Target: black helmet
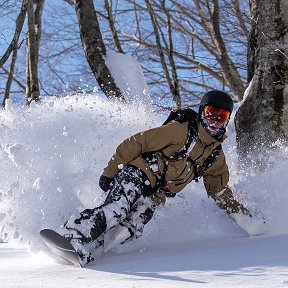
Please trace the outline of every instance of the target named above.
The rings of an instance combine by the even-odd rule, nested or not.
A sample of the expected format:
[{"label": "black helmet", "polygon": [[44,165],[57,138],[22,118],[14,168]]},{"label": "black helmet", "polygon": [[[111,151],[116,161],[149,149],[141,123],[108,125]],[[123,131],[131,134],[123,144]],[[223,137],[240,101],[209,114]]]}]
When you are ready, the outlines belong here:
[{"label": "black helmet", "polygon": [[229,117],[225,124],[220,127],[216,129],[215,130],[215,126],[209,125],[206,118],[205,119],[204,110],[205,106],[209,105],[214,106],[218,108],[223,109],[230,112],[230,116],[231,114],[233,109],[233,102],[231,98],[227,93],[221,91],[215,90],[213,90],[206,93],[201,100],[199,109],[198,114],[198,116],[203,126],[209,135],[217,139],[221,139],[224,134],[226,131],[226,126],[228,125]]},{"label": "black helmet", "polygon": [[228,111],[231,113],[232,113],[233,107],[233,101],[231,97],[226,93],[222,91],[214,90],[213,90],[206,93],[201,100],[200,105],[200,111],[203,110],[206,105],[211,105]]}]

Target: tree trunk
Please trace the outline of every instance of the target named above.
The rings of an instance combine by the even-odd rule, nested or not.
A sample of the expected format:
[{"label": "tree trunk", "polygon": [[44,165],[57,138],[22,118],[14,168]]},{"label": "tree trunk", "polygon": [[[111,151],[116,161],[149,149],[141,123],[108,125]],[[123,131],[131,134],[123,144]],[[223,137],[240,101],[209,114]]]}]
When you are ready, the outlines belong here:
[{"label": "tree trunk", "polygon": [[220,15],[219,4],[218,0],[214,0],[212,1],[214,8],[212,13],[211,11],[211,19],[212,27],[210,31],[214,44],[217,49],[218,55],[218,60],[220,64],[222,69],[222,73],[224,78],[234,92],[238,97],[239,100],[242,99],[245,89],[241,78],[233,62],[229,56],[227,49],[220,30]]},{"label": "tree trunk", "polygon": [[108,21],[112,36],[114,44],[115,47],[118,53],[120,53],[125,54],[123,49],[122,49],[121,45],[116,28],[115,29],[115,24],[113,18],[112,10],[112,6],[110,5],[108,0],[104,0],[104,4],[107,14]]},{"label": "tree trunk", "polygon": [[2,107],[5,108],[6,102],[6,100],[8,100],[10,95],[10,91],[13,79],[14,74],[14,70],[17,58],[18,46],[16,49],[15,47],[12,56],[11,64],[10,65],[10,69],[7,82],[6,81],[6,86],[4,95],[2,103]]},{"label": "tree trunk", "polygon": [[[157,21],[157,18],[155,12],[150,2],[152,1],[145,0],[146,5],[151,21],[155,37],[155,41],[157,46],[158,53],[164,74],[175,103],[177,109],[181,109],[181,99],[180,95],[179,84],[174,59],[173,46],[170,19],[169,11],[165,10],[165,1],[162,1],[162,9],[164,9],[166,16],[166,20],[168,32],[168,37],[169,45]],[[173,80],[170,75],[168,64],[165,57],[164,50],[162,46],[161,39],[164,43],[165,48],[168,52],[168,58],[172,70],[172,74]]]},{"label": "tree trunk", "polygon": [[[206,1],[206,3],[209,13],[206,15],[201,5],[203,5],[202,1],[198,0],[194,0],[195,6],[201,18],[201,24],[205,29],[210,37],[216,52],[216,58],[221,68],[221,73],[224,79],[224,83],[227,83],[227,86],[231,88],[239,100],[242,100],[245,89],[239,73],[234,63],[230,57],[227,50],[227,44],[224,42],[221,31],[220,13],[219,0]],[[206,20],[208,15],[208,21]]]},{"label": "tree trunk", "polygon": [[35,1],[36,8],[34,13],[34,0],[29,0],[27,11],[28,21],[27,44],[27,61],[26,65],[27,65],[26,69],[27,73],[26,77],[27,81],[27,89],[26,93],[27,99],[27,105],[30,105],[31,101],[40,102],[40,94],[38,74],[39,46],[41,34],[41,19],[44,3],[45,0],[41,0]]},{"label": "tree trunk", "polygon": [[235,121],[237,136],[237,145],[241,160],[251,165],[252,161],[258,163],[259,156],[276,141],[280,139],[287,141],[288,133],[288,56],[288,22],[287,18],[288,8],[287,0],[250,0],[252,16],[252,28],[249,46],[249,77],[251,80],[249,87],[246,92],[246,97],[243,103],[237,112]]},{"label": "tree trunk", "polygon": [[80,29],[80,34],[83,47],[87,60],[94,75],[100,87],[106,95],[108,99],[118,99],[124,101],[124,98],[120,90],[117,86],[108,68],[105,63],[106,49],[102,37],[100,30],[98,21],[93,2],[92,0],[75,0],[75,7]]}]

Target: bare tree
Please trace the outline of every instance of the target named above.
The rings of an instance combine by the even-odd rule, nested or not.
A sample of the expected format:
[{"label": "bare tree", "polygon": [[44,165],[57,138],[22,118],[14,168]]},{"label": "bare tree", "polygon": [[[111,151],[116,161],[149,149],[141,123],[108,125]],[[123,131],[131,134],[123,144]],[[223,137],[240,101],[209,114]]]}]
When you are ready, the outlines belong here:
[{"label": "bare tree", "polygon": [[[177,107],[188,105],[197,105],[198,101],[204,92],[213,88],[227,90],[233,95],[235,100],[241,99],[246,83],[246,55],[249,26],[249,16],[245,4],[247,0],[182,1],[166,0],[137,1],[133,0],[115,1],[109,0],[97,1],[96,11],[91,0],[87,1],[64,0],[57,2],[57,10],[54,3],[47,1],[44,15],[47,26],[43,27],[39,60],[39,90],[41,94],[57,94],[94,91],[95,77],[101,88],[107,86],[106,93],[113,91],[115,87],[110,87],[105,84],[113,83],[110,73],[106,74],[105,61],[106,49],[114,50],[132,55],[139,61],[143,69],[152,97],[159,102],[158,98],[165,98],[163,106],[171,106],[172,96]],[[25,68],[24,51],[24,44],[18,52],[18,59],[15,68],[11,92],[17,94],[19,90],[18,83],[24,83]],[[3,66],[0,78],[0,89],[4,91],[6,83],[7,75]],[[155,24],[156,31],[152,24],[151,11]],[[122,98],[120,91],[115,90],[120,99]],[[77,10],[78,22],[74,12],[73,7]],[[84,54],[79,39],[80,31]],[[159,41],[155,39],[158,32]],[[101,26],[100,34],[98,19]],[[102,40],[102,46],[97,39]],[[102,82],[107,78],[107,83]]]},{"label": "bare tree", "polygon": [[80,29],[80,34],[83,47],[87,60],[98,83],[101,88],[105,94],[109,99],[118,99],[123,101],[124,98],[120,90],[115,83],[113,78],[108,68],[105,63],[104,57],[106,56],[106,48],[104,44],[99,26],[99,24],[95,10],[94,5],[92,0],[75,0],[75,7]]},{"label": "bare tree", "polygon": [[241,159],[250,162],[258,158],[260,152],[263,152],[279,139],[287,140],[288,134],[287,116],[288,108],[288,99],[287,95],[288,87],[288,27],[287,15],[288,9],[287,1],[283,0],[251,0],[252,24],[251,35],[249,45],[249,78],[251,80],[246,99],[238,111],[236,117],[237,143]]},{"label": "bare tree", "polygon": [[[156,17],[156,13],[150,3],[152,1],[145,0],[146,5],[151,19],[154,34],[160,60],[164,73],[165,77],[170,89],[172,96],[177,108],[181,108],[181,101],[177,75],[176,69],[174,61],[172,32],[171,29],[170,15],[168,11],[165,6],[165,1],[162,1],[162,7],[166,16],[168,32],[168,43],[158,22]],[[172,76],[171,78],[164,51],[164,49],[168,52],[168,60],[171,67],[172,72]],[[162,46],[163,41],[164,48]]]},{"label": "bare tree", "polygon": [[112,4],[112,0],[110,0],[110,4],[108,0],[104,0],[104,5],[107,13],[107,17],[113,40],[115,47],[117,52],[122,53],[124,54],[124,50],[122,48],[118,35],[115,25],[115,22],[113,18]]},{"label": "bare tree", "polygon": [[[198,100],[205,90],[216,88],[229,91],[237,101],[242,99],[246,84],[246,66],[247,37],[249,26],[249,9],[241,4],[239,0],[217,1],[219,0],[207,1],[195,0],[191,1],[157,0],[146,1],[144,6],[141,1],[125,0],[131,4],[131,10],[136,11],[137,19],[137,35],[122,29],[122,41],[130,40],[137,47],[133,53],[141,60],[147,77],[150,81],[150,86],[161,86],[166,83],[169,88],[169,93],[173,95],[175,90],[169,81],[163,65],[163,59],[167,60],[166,64],[168,71],[172,74],[171,80],[176,75],[182,102],[191,104]],[[153,31],[147,21],[147,12],[152,23]],[[160,41],[156,39],[155,26],[158,30]],[[159,71],[157,63],[161,63],[163,71]],[[150,16],[153,11],[153,18]]]},{"label": "bare tree", "polygon": [[28,3],[30,1],[26,0],[23,0],[22,3],[21,9],[16,21],[16,26],[13,38],[11,42],[3,56],[1,57],[0,62],[0,67],[2,67],[6,62],[14,49],[17,49],[19,39],[21,32],[23,28],[24,23],[27,9]]},{"label": "bare tree", "polygon": [[202,16],[202,22],[205,29],[212,40],[213,45],[216,49],[215,54],[217,60],[220,64],[224,80],[231,89],[237,95],[238,99],[241,99],[244,93],[244,89],[245,87],[235,65],[229,55],[224,41],[221,33],[220,22],[220,9],[218,0],[212,0],[210,7],[207,7],[207,11],[210,19],[208,23],[204,23],[205,15],[202,14],[203,10],[200,5],[201,1],[194,1],[199,14]]},{"label": "bare tree", "polygon": [[4,96],[2,102],[2,107],[5,108],[6,102],[9,98],[11,89],[12,82],[14,79],[14,71],[17,58],[18,47],[13,49],[12,58],[10,66],[10,70],[8,73],[8,78],[6,84]]},{"label": "bare tree", "polygon": [[[29,106],[32,101],[39,102],[40,100],[40,94],[38,74],[39,50],[39,46],[41,35],[41,18],[45,0],[29,0],[27,10],[28,27],[27,32],[27,39],[26,46],[27,50],[26,76],[27,81],[26,85],[27,103]],[[36,8],[34,12],[34,2],[36,6]]]}]

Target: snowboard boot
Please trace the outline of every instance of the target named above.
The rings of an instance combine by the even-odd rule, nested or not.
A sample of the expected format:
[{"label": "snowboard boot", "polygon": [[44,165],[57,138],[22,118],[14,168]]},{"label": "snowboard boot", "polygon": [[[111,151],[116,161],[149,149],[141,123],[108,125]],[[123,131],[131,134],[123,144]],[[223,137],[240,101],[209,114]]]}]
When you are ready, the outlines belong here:
[{"label": "snowboard boot", "polygon": [[90,262],[94,260],[91,256],[91,254],[85,247],[84,238],[82,234],[78,231],[75,229],[70,229],[64,226],[61,226],[57,231],[60,235],[61,235],[68,241],[69,241],[74,248],[79,257],[79,261],[82,268]]},{"label": "snowboard boot", "polygon": [[71,244],[74,248],[79,257],[79,261],[82,268],[83,267],[87,265],[87,264],[95,260],[92,258],[91,253],[85,249],[85,247],[83,243],[80,239],[74,238],[75,239],[71,239],[70,242]]}]

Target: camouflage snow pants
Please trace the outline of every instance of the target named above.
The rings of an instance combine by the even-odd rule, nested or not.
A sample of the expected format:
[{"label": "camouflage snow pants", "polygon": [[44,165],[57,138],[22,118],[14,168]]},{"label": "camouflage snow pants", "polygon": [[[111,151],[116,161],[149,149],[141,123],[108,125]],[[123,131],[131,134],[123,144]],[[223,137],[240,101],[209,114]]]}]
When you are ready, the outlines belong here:
[{"label": "camouflage snow pants", "polygon": [[[148,223],[151,219],[155,210],[155,205],[151,197],[144,197],[143,192],[147,183],[146,175],[139,169],[133,166],[126,165],[120,170],[115,178],[114,182],[109,191],[103,205],[92,209],[87,209],[83,211],[77,216],[73,216],[65,223],[64,227],[69,230],[75,230],[83,236],[82,240],[83,244],[88,243],[96,243],[92,247],[106,246],[108,251],[110,247],[110,243],[105,243],[106,239],[116,242],[113,246],[124,243],[132,239],[140,237],[143,231],[144,225]],[[111,237],[104,237],[107,233]]]}]

